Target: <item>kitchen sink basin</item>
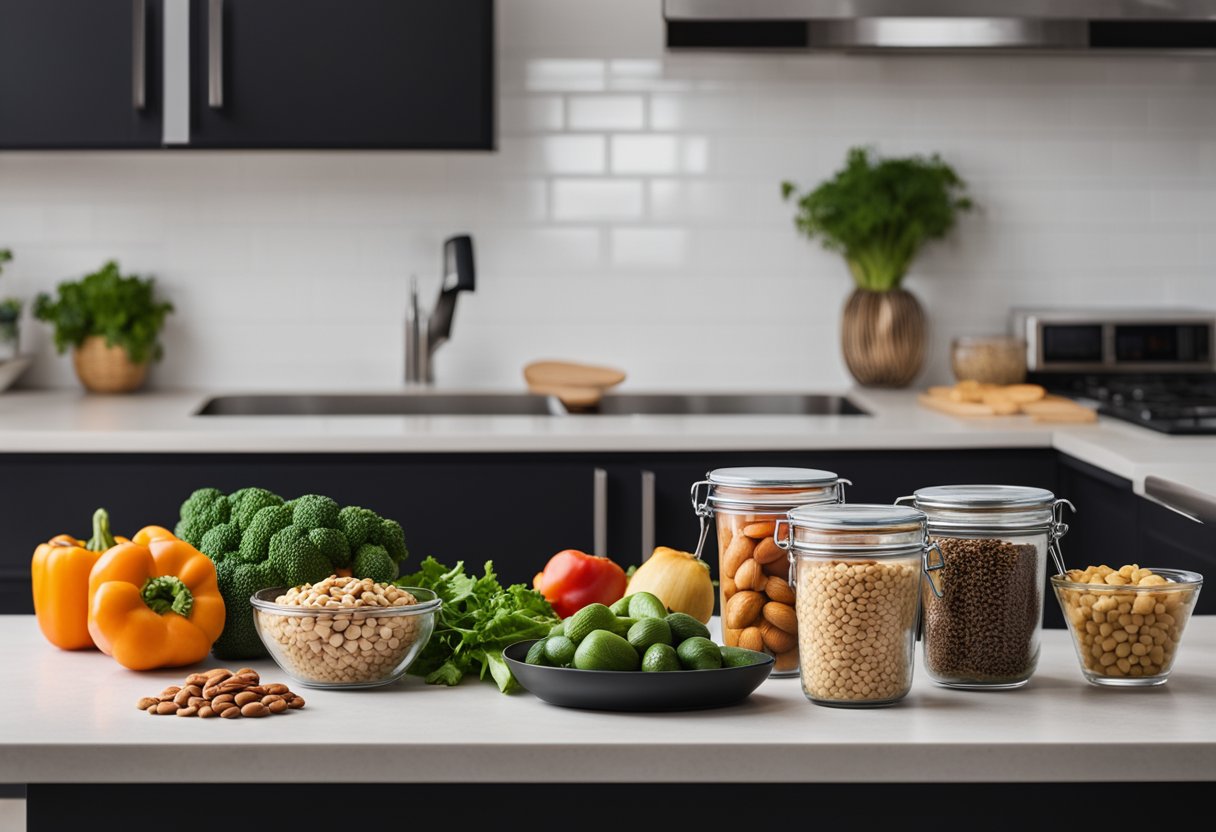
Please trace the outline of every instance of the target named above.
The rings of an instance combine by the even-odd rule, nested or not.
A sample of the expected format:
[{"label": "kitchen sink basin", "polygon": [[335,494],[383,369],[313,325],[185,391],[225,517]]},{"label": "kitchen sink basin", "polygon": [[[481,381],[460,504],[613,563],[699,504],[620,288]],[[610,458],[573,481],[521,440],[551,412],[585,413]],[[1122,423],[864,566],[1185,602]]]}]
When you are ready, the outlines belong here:
[{"label": "kitchen sink basin", "polygon": [[865,415],[864,411],[843,396],[808,394],[622,394],[605,396],[600,405],[594,409],[569,411],[556,398],[526,394],[492,393],[443,393],[421,392],[393,394],[260,394],[220,396],[208,400],[197,414],[203,416],[357,416],[402,415],[458,416],[471,415],[507,416],[518,415],[778,415]]}]

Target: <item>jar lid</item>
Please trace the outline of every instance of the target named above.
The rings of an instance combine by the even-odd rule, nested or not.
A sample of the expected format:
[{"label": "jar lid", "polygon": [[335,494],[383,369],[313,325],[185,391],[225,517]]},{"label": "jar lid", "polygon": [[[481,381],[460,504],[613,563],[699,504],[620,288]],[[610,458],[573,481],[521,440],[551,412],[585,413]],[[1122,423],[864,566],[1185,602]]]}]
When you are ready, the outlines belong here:
[{"label": "jar lid", "polygon": [[828,505],[807,505],[798,507],[788,512],[789,521],[796,527],[830,531],[835,530],[847,530],[851,531],[870,530],[883,531],[894,530],[923,524],[926,516],[922,511],[905,506],[874,504],[832,504]]},{"label": "jar lid", "polygon": [[1042,488],[1004,485],[950,485],[928,487],[915,490],[914,495],[915,507],[934,509],[992,511],[1005,509],[1016,510],[1051,509],[1055,498],[1052,492]]},{"label": "jar lid", "polygon": [[832,472],[816,469],[788,467],[739,467],[714,469],[707,474],[707,481],[712,485],[738,487],[794,488],[826,486],[836,483],[839,479],[838,475]]}]

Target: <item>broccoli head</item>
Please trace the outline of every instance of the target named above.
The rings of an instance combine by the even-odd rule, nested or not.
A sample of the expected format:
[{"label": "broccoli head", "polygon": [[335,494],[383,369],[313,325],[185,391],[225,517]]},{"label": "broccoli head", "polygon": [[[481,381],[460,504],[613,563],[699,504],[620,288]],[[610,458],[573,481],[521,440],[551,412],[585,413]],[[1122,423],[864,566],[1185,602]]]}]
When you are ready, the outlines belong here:
[{"label": "broccoli head", "polygon": [[230,513],[229,505],[223,493],[213,488],[202,488],[193,492],[180,507],[180,519],[174,530],[175,536],[198,548],[206,531],[217,525],[228,522]]},{"label": "broccoli head", "polygon": [[233,552],[239,549],[242,536],[238,525],[234,522],[228,522],[214,526],[204,534],[196,548],[217,563],[227,552]]},{"label": "broccoli head", "polygon": [[389,519],[383,519],[380,525],[378,541],[387,551],[390,558],[395,562],[400,562],[408,557],[408,550],[406,546],[404,532],[399,522]]},{"label": "broccoli head", "polygon": [[251,524],[255,515],[262,509],[268,507],[283,506],[283,498],[264,489],[255,487],[249,487],[233,492],[228,498],[231,508],[231,515],[237,522],[241,530],[245,531]]},{"label": "broccoli head", "polygon": [[291,524],[291,510],[281,505],[263,507],[255,515],[243,532],[239,549],[241,561],[250,564],[255,564],[265,560],[269,552],[270,541],[274,534]]},{"label": "broccoli head", "polygon": [[355,506],[349,506],[340,510],[338,518],[338,527],[346,537],[351,549],[357,552],[360,546],[368,542],[378,542],[381,518],[370,510]]},{"label": "broccoli head", "polygon": [[[259,590],[283,585],[283,577],[267,562],[256,564],[238,564],[225,571],[227,580],[220,579],[219,584],[226,610],[225,628],[213,646],[213,652],[217,657],[225,659],[243,659],[263,656],[267,653],[257,633],[249,597]],[[225,563],[233,563],[234,559],[226,558]]]},{"label": "broccoli head", "polygon": [[355,577],[362,578],[369,578],[378,583],[387,583],[393,581],[397,576],[397,567],[383,546],[369,543],[364,543],[356,552],[353,563],[352,572]]},{"label": "broccoli head", "polygon": [[313,543],[328,560],[334,569],[347,567],[350,563],[351,557],[351,551],[348,541],[341,531],[335,528],[319,528],[309,531],[309,538]]},{"label": "broccoli head", "polygon": [[332,528],[338,528],[339,505],[335,501],[328,497],[312,494],[308,494],[291,501],[293,513],[293,524],[302,526],[307,529]]},{"label": "broccoli head", "polygon": [[268,563],[281,575],[288,586],[293,586],[320,581],[332,573],[332,567],[330,561],[310,538],[308,529],[300,525],[292,524],[275,533],[269,544]]}]

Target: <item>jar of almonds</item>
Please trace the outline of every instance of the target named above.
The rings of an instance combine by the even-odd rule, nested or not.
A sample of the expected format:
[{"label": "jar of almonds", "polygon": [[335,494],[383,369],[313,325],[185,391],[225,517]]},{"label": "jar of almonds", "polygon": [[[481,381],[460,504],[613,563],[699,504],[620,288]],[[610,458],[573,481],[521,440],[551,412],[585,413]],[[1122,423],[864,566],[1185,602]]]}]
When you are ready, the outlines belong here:
[{"label": "jar of almonds", "polygon": [[701,519],[702,531],[696,554],[700,557],[707,536],[709,518],[716,518],[719,559],[720,596],[724,644],[770,653],[775,657],[773,676],[795,676],[798,672],[798,636],[793,587],[789,579],[790,560],[772,537],[776,521],[785,517],[789,509],[806,504],[836,504],[844,501],[844,484],[852,484],[829,471],[784,467],[717,468],[692,487],[693,509]]},{"label": "jar of almonds", "polygon": [[816,704],[840,707],[873,707],[893,704],[908,694],[913,678],[914,642],[920,602],[921,576],[941,569],[940,551],[928,541],[925,513],[902,506],[856,504],[797,507],[776,524],[775,539],[793,555],[801,679],[804,695]]}]

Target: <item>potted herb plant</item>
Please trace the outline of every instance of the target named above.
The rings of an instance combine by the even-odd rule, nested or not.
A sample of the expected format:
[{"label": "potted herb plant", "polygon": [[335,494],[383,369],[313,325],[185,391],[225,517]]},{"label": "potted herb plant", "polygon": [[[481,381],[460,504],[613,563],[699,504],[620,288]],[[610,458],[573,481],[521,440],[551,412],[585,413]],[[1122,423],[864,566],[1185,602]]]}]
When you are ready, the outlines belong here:
[{"label": "potted herb plant", "polygon": [[[23,306],[19,299],[11,298],[0,299],[0,362],[15,359],[19,351],[19,321]],[[12,255],[10,249],[0,249],[0,273],[2,273],[4,264],[12,260]]]},{"label": "potted herb plant", "polygon": [[856,286],[845,307],[842,328],[842,344],[845,362],[856,381],[867,386],[902,387],[912,382],[923,364],[926,332],[924,311],[915,297],[900,286],[915,256],[927,242],[945,237],[954,226],[959,213],[972,208],[963,179],[937,156],[877,159],[869,148],[852,148],[842,169],[810,192],[800,193],[792,182],[782,182],[783,198],[797,200],[796,228],[810,239],[818,239],[826,250],[842,253]]},{"label": "potted herb plant", "polygon": [[34,316],[55,326],[54,341],[60,354],[71,346],[76,373],[83,385],[92,392],[107,393],[131,392],[144,384],[150,363],[161,358],[162,352],[159,336],[166,317],[173,309],[171,303],[156,300],[153,279],[122,275],[116,262],[110,260],[100,270],[79,280],[60,283],[54,298],[45,293],[38,296],[34,306]]}]

